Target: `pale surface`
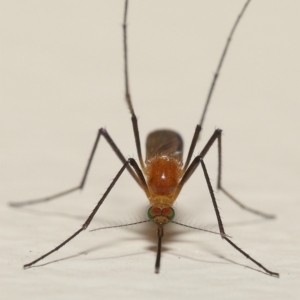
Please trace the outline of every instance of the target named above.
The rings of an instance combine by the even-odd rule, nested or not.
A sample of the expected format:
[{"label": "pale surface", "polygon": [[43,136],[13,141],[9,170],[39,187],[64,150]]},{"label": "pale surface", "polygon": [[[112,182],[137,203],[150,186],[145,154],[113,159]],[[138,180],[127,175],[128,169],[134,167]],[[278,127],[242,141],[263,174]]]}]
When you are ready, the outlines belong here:
[{"label": "pale surface", "polygon": [[[83,233],[69,244],[31,269],[24,271],[22,266],[48,251],[79,229],[121,165],[106,143],[102,140],[85,190],[45,205],[16,209],[6,206],[9,200],[24,200],[47,195],[71,187],[79,181],[98,128],[105,125],[126,157],[137,156],[128,112],[124,102],[121,25],[123,12],[123,1],[1,1],[1,92],[0,129],[1,156],[0,299],[197,299],[299,299],[300,244],[299,239],[299,111],[299,52],[299,17],[300,1],[253,1],[235,37],[204,125],[204,131],[196,155],[217,126],[223,128],[224,185],[249,206],[278,215],[276,220],[265,220],[242,211],[221,194],[217,194],[225,227],[236,243],[268,268],[281,274],[280,280],[258,272],[258,268],[219,237],[169,226],[163,243],[162,266],[160,275],[154,275],[156,243],[155,227],[150,224],[131,228]],[[230,29],[244,1],[152,1],[131,1],[129,15],[130,82],[143,145],[148,132],[160,127],[168,127],[179,131],[184,137],[186,153],[223,45]],[[117,185],[100,210],[90,228],[144,219],[148,200],[127,173]],[[217,230],[216,219],[200,169],[182,192],[176,204],[179,219],[183,222]],[[207,158],[207,165],[214,186],[216,182],[216,146]]]}]

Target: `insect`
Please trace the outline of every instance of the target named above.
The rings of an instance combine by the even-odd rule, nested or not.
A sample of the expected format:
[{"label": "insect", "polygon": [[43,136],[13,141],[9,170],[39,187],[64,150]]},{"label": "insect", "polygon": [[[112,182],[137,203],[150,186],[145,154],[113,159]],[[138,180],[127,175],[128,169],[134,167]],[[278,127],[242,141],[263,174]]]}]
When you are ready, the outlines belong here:
[{"label": "insect", "polygon": [[170,130],[155,130],[148,135],[146,145],[146,155],[145,162],[142,155],[138,123],[131,98],[129,86],[127,39],[127,17],[129,0],[125,0],[123,32],[125,87],[125,99],[130,112],[138,158],[138,162],[132,158],[126,159],[107,131],[103,128],[99,129],[80,184],[72,188],[47,197],[28,201],[11,203],[12,206],[22,206],[46,202],[84,188],[85,183],[101,136],[106,140],[123,164],[103,195],[80,229],[56,247],[30,263],[25,264],[24,268],[31,267],[65,245],[88,227],[101,206],[118,180],[125,170],[129,172],[132,177],[145,193],[149,201],[148,217],[157,227],[157,253],[154,272],[159,273],[160,267],[162,241],[164,234],[164,226],[169,223],[174,222],[175,213],[173,205],[183,187],[198,167],[201,167],[213,205],[217,220],[221,237],[234,248],[271,276],[279,277],[278,273],[269,270],[230,240],[225,231],[204,159],[212,146],[216,143],[218,147],[218,178],[217,187],[238,205],[252,213],[268,218],[272,216],[248,207],[237,200],[222,186],[221,179],[221,149],[222,129],[216,129],[200,153],[193,158],[194,151],[202,129],[210,101],[231,40],[240,21],[251,0],[246,1],[231,30],[209,90],[200,121],[197,125],[190,145],[186,161],[183,163],[183,140],[177,132]]}]

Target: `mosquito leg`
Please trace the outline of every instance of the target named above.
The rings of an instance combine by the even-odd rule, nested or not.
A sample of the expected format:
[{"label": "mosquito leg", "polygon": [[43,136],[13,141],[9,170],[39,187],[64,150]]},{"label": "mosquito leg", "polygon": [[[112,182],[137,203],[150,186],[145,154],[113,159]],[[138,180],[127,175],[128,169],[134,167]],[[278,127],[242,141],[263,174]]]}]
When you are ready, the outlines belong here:
[{"label": "mosquito leg", "polygon": [[217,138],[218,142],[218,171],[217,184],[217,188],[223,192],[230,199],[241,208],[254,214],[261,216],[265,218],[272,218],[276,217],[274,215],[265,213],[249,207],[245,205],[228,192],[226,189],[224,189],[221,183],[222,173],[222,134],[221,136],[222,130],[218,129],[217,129],[210,140],[208,142],[204,149],[203,149],[201,153],[202,157],[206,156],[205,155],[209,150],[211,146]]},{"label": "mosquito leg", "polygon": [[[265,218],[272,218],[276,217],[274,215],[265,213],[249,207],[245,205],[241,202],[238,200],[225,189],[223,187],[221,183],[222,167],[222,140],[221,138],[222,134],[222,130],[217,128],[201,152],[199,156],[200,157],[204,158],[216,140],[217,140],[218,144],[218,169],[217,184],[217,188],[220,190],[227,196],[235,203],[243,209],[254,214],[261,216]],[[185,177],[185,181],[187,181],[194,171],[186,172],[188,174],[184,176]],[[194,136],[193,141],[196,137],[195,133]],[[191,148],[193,144],[193,142],[192,141]]]},{"label": "mosquito leg", "polygon": [[276,217],[276,216],[272,214],[268,214],[257,210],[249,207],[245,205],[238,200],[231,194],[221,186],[218,186],[218,190],[219,189],[235,203],[243,209],[255,214],[263,217],[268,219],[272,219]]},{"label": "mosquito leg", "polygon": [[263,265],[254,259],[248,254],[245,252],[239,247],[234,243],[232,241],[225,237],[223,237],[228,243],[241,253],[247,258],[249,259],[265,271],[272,276],[279,278],[279,273],[273,272],[264,267]]},{"label": "mosquito leg", "polygon": [[247,0],[239,14],[235,21],[234,25],[232,27],[230,32],[218,63],[218,65],[211,83],[209,90],[204,107],[201,118],[199,124],[202,128],[207,111],[208,107],[218,79],[221,70],[228,50],[233,37],[236,29],[248,6],[251,0]]},{"label": "mosquito leg", "polygon": [[[140,170],[137,164],[134,159],[130,158],[123,164],[123,165],[101,198],[95,207],[92,212],[86,220],[82,227],[67,239],[59,245],[50,251],[43,255],[37,259],[29,263],[24,265],[24,268],[27,268],[35,264],[39,261],[43,259],[61,248],[74,238],[81,232],[87,228],[93,219],[98,210],[108,195],[111,190],[114,186],[126,168],[130,165],[135,169],[133,170]],[[146,183],[144,177],[140,178],[140,180],[146,185]],[[147,188],[146,186],[144,187]]]},{"label": "mosquito leg", "polygon": [[[229,239],[228,238],[225,232],[225,231],[219,210],[217,205],[216,200],[211,183],[209,177],[205,164],[202,157],[199,154],[193,161],[190,166],[187,170],[183,177],[182,181],[186,178],[188,179],[198,166],[200,164],[201,164],[206,181],[209,191],[213,204],[217,219],[218,223],[219,229],[222,239],[224,239],[237,250],[241,253],[247,258],[249,259],[259,267],[272,276],[277,277],[279,277],[279,274],[271,271],[266,268],[260,263],[254,259],[248,254],[245,252]],[[180,187],[181,189],[182,185],[186,182],[186,180],[181,184],[180,182]]]},{"label": "mosquito leg", "polygon": [[[198,166],[199,164],[199,160],[197,163],[197,159],[201,158],[203,159],[206,154],[215,141],[220,136],[222,131],[221,129],[217,129],[213,134],[201,152],[200,155],[196,156],[193,161],[189,166],[186,161],[185,165],[184,170],[187,169],[184,174],[179,185],[179,189],[178,193],[179,193],[184,184],[185,184],[194,172]],[[193,151],[195,147],[196,140],[199,135],[201,128],[199,125],[197,125],[193,138],[189,151],[187,161],[190,161]],[[220,161],[220,150],[219,152],[219,163]],[[219,170],[220,168],[220,162],[219,164]]]},{"label": "mosquito leg", "polygon": [[132,115],[131,119],[133,127],[134,134],[135,138],[135,142],[137,150],[139,161],[141,166],[144,171],[145,169],[145,165],[142,157],[140,141],[138,125],[137,117],[134,115]]},{"label": "mosquito leg", "polygon": [[[19,207],[23,206],[36,204],[50,201],[52,200],[71,193],[78,190],[83,190],[88,174],[91,164],[99,142],[101,136],[103,136],[116,154],[123,164],[127,161],[121,152],[108,133],[105,128],[100,128],[97,134],[96,139],[93,145],[92,150],[90,155],[81,180],[80,184],[74,187],[52,195],[46,197],[30,200],[18,202],[10,202],[9,205],[15,207]],[[137,183],[143,188],[139,178],[129,165],[127,167],[128,170]]]},{"label": "mosquito leg", "polygon": [[131,115],[131,118],[133,129],[138,156],[140,164],[143,170],[145,169],[144,161],[143,160],[141,150],[140,139],[138,125],[137,117],[136,117],[131,99],[129,84],[128,60],[128,56],[127,35],[127,18],[128,6],[129,2],[126,0],[125,3],[124,13],[123,26],[123,42],[124,64],[124,68],[125,90],[125,99]]},{"label": "mosquito leg", "polygon": [[275,217],[274,215],[265,213],[247,206],[237,199],[225,189],[223,188],[221,180],[222,176],[222,134],[221,136],[222,131],[219,129],[217,129],[214,134],[205,147],[201,153],[204,158],[205,155],[209,150],[211,146],[217,138],[218,142],[218,169],[217,186],[218,190],[220,190],[230,199],[241,208],[247,211],[265,218],[269,218],[270,219]]},{"label": "mosquito leg", "polygon": [[184,171],[185,172],[190,163],[190,161],[192,157],[196,144],[198,140],[201,129],[201,126],[199,125],[197,125],[195,130],[191,144],[189,148],[189,150],[187,158],[183,169]]}]

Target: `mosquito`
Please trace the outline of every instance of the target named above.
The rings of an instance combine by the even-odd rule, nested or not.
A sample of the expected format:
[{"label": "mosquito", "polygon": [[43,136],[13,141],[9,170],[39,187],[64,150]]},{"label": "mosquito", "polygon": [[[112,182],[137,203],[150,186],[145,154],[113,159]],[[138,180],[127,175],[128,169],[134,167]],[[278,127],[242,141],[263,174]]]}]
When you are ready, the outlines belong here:
[{"label": "mosquito", "polygon": [[216,83],[234,33],[251,0],[247,0],[235,21],[232,27],[223,50],[208,93],[200,121],[196,126],[185,163],[183,161],[183,139],[177,132],[170,130],[155,130],[148,135],[146,142],[146,155],[145,162],[142,155],[138,123],[131,98],[129,84],[127,37],[127,17],[129,0],[125,0],[123,23],[123,37],[125,92],[125,99],[131,115],[131,119],[138,157],[138,162],[133,158],[126,159],[105,128],[99,129],[80,183],[79,185],[47,197],[20,202],[13,202],[9,205],[17,207],[46,202],[84,188],[88,173],[101,136],[106,140],[122,163],[122,166],[93,210],[80,229],[56,247],[30,263],[25,264],[23,268],[29,268],[65,245],[88,227],[102,204],[125,170],[127,170],[146,195],[150,204],[147,214],[148,220],[125,225],[119,225],[119,227],[151,221],[157,226],[157,250],[155,266],[155,273],[159,273],[160,268],[162,241],[164,234],[164,226],[169,223],[184,225],[174,221],[175,212],[172,206],[186,183],[200,165],[201,166],[217,219],[219,230],[219,235],[234,248],[271,276],[279,277],[279,273],[271,271],[244,251],[232,241],[225,231],[219,210],[204,160],[205,156],[216,142],[218,149],[218,165],[217,188],[243,209],[266,218],[273,218],[273,216],[248,207],[243,204],[224,188],[221,182],[222,165],[221,156],[221,145],[222,129],[216,129],[200,153],[192,158],[206,115]]}]

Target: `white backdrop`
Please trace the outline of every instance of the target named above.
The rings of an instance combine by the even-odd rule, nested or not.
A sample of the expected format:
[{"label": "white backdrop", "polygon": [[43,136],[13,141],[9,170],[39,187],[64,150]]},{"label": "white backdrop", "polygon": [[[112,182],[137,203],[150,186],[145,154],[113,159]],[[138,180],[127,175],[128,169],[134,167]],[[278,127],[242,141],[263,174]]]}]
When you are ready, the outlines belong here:
[{"label": "white backdrop", "polygon": [[[299,294],[299,149],[299,35],[299,1],[253,1],[240,25],[235,36],[210,107],[196,154],[217,127],[224,129],[223,146],[224,186],[249,206],[278,215],[275,220],[265,220],[240,210],[219,192],[217,197],[226,230],[237,244],[268,268],[281,274],[280,280],[263,274],[258,268],[217,236],[182,229],[169,225],[163,243],[161,274],[155,276],[156,235],[155,226],[151,224],[122,229],[83,233],[59,251],[25,272],[21,267],[48,251],[79,229],[121,165],[105,142],[101,141],[85,190],[47,204],[18,209],[9,208],[6,202],[40,197],[71,187],[79,182],[98,129],[104,125],[126,156],[137,157],[129,114],[124,101],[122,34],[123,1],[1,1],[1,95],[0,126],[1,160],[0,294],[2,299],[91,299],[97,297],[109,299],[151,299],[155,298],[190,299],[296,299]],[[184,136],[186,154],[223,46],[233,22],[245,1],[131,1],[129,11],[129,62],[132,97],[139,120],[142,146],[148,132],[160,127],[174,128]],[[114,189],[90,226],[113,225],[144,219],[148,203],[146,197],[126,173]],[[198,171],[183,190],[175,206],[179,219],[184,223],[217,230],[217,224],[202,173]],[[212,184],[216,184],[216,146],[206,158]]]}]

